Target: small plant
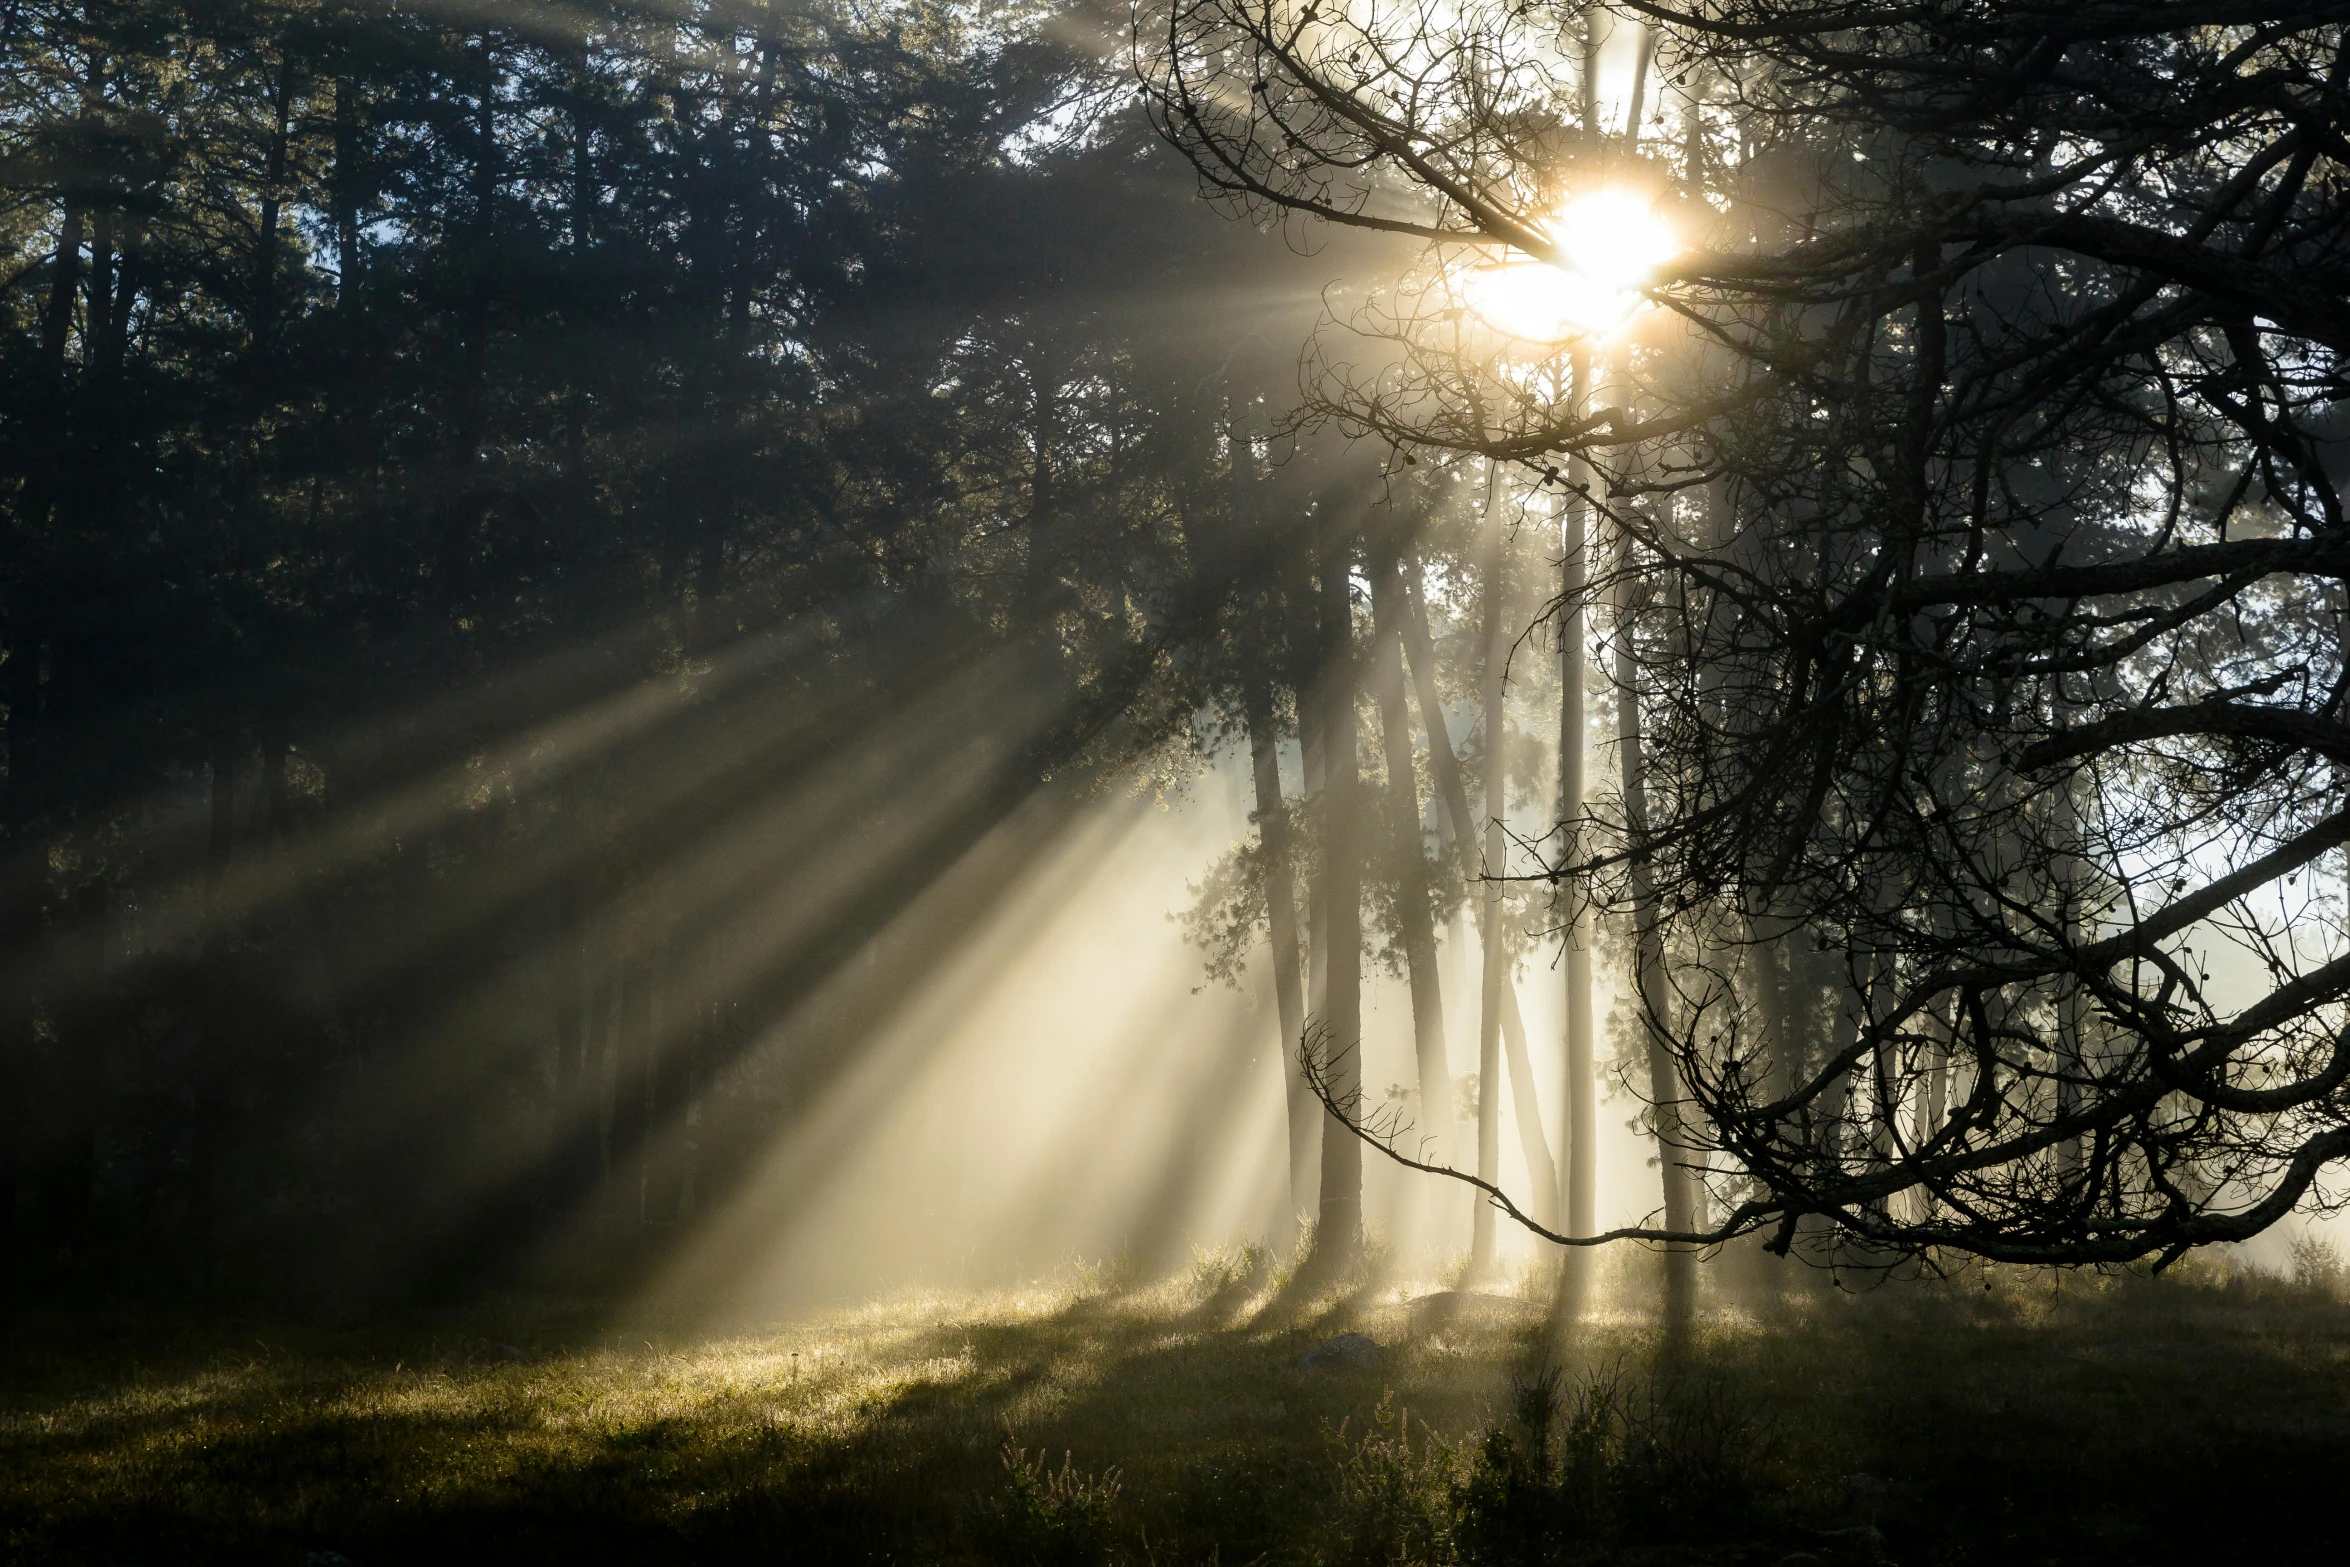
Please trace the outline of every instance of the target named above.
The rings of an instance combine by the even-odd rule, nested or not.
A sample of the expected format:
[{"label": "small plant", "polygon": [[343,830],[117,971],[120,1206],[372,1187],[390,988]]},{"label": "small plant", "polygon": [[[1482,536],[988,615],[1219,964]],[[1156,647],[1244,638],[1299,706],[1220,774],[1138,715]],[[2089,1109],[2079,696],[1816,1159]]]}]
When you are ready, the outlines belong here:
[{"label": "small plant", "polygon": [[1096,1473],[1077,1470],[1068,1451],[1057,1471],[1041,1449],[1032,1457],[1025,1448],[1007,1442],[1000,1453],[1008,1484],[999,1511],[1000,1537],[1006,1558],[1027,1567],[1088,1567],[1111,1560],[1115,1505],[1122,1487],[1120,1471],[1113,1466]]},{"label": "small plant", "polygon": [[1261,1244],[1248,1244],[1237,1247],[1196,1251],[1188,1284],[1192,1295],[1203,1300],[1211,1300],[1259,1287],[1274,1269],[1274,1258],[1269,1249]]},{"label": "small plant", "polygon": [[1067,1267],[1080,1292],[1087,1295],[1113,1293],[1133,1287],[1143,1276],[1142,1264],[1129,1249],[1097,1260],[1073,1253],[1068,1260]]},{"label": "small plant", "polygon": [[1588,1441],[1574,1439],[1588,1426],[1589,1400],[1584,1400],[1561,1443],[1559,1427],[1561,1374],[1552,1368],[1514,1387],[1512,1421],[1488,1429],[1478,1442],[1452,1498],[1460,1560],[1509,1567],[1561,1560],[1573,1547],[1595,1537],[1598,1498],[1594,1495]]},{"label": "small plant", "polygon": [[1381,1397],[1359,1438],[1350,1436],[1351,1420],[1342,1422],[1331,1438],[1337,1451],[1335,1560],[1389,1567],[1450,1561],[1457,1453],[1423,1422],[1416,1426],[1390,1390]]},{"label": "small plant", "polygon": [[1512,1421],[1487,1431],[1473,1451],[1453,1498],[1458,1558],[1479,1567],[1520,1567],[1579,1560],[1603,1552],[1634,1530],[1649,1540],[1717,1536],[1751,1526],[1759,1511],[1771,1443],[1716,1382],[1690,1384],[1628,1377],[1618,1368],[1588,1375],[1565,1397],[1562,1375],[1552,1369],[1516,1386]]}]

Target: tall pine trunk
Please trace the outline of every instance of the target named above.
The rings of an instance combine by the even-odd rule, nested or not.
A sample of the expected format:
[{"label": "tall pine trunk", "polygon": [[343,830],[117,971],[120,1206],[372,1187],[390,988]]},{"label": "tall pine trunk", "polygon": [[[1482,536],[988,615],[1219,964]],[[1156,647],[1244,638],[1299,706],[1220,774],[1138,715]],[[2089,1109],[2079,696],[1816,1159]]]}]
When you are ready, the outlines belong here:
[{"label": "tall pine trunk", "polygon": [[[233,736],[217,735],[210,746],[208,827],[205,860],[205,880],[208,926],[220,916],[218,907],[223,881],[230,867],[234,844],[234,816],[240,746]],[[218,931],[211,929],[209,939],[217,939]]]},{"label": "tall pine trunk", "polygon": [[[1288,1205],[1277,1242],[1286,1249],[1313,1203],[1321,1112],[1304,1079],[1299,1054],[1306,1030],[1306,995],[1301,986],[1301,956],[1289,814],[1281,785],[1268,627],[1283,597],[1275,586],[1243,587],[1237,624],[1245,668],[1243,695],[1257,821],[1264,863],[1267,928],[1271,949],[1286,1123]],[[1255,459],[1246,424],[1236,410],[1229,425],[1229,548],[1237,558],[1259,546]]]},{"label": "tall pine trunk", "polygon": [[[1326,950],[1321,1018],[1332,1099],[1340,1112],[1353,1119],[1361,1115],[1361,979],[1359,790],[1356,656],[1352,640],[1350,496],[1332,493],[1318,506],[1317,529],[1324,742],[1322,906]],[[1362,1144],[1346,1125],[1323,1126],[1315,1261],[1326,1275],[1350,1266],[1360,1258],[1362,1235]]]},{"label": "tall pine trunk", "polygon": [[1265,866],[1265,890],[1287,1121],[1289,1227],[1311,1206],[1319,1110],[1301,1074],[1296,1057],[1305,1033],[1304,999],[1286,804],[1282,794],[1269,682],[1252,676],[1245,691],[1257,820]]},{"label": "tall pine trunk", "polygon": [[[1431,775],[1451,823],[1451,841],[1465,885],[1479,884],[1481,850],[1459,761],[1452,747],[1435,678],[1436,661],[1415,559],[1407,556],[1403,568],[1403,633],[1429,749]],[[1535,1079],[1516,993],[1505,968],[1499,995],[1500,1049],[1508,1067],[1515,1111],[1513,1118],[1533,1189],[1532,1212],[1545,1223],[1554,1223],[1558,1178],[1542,1125]]]},{"label": "tall pine trunk", "polygon": [[[1299,683],[1296,691],[1306,820],[1318,861],[1326,862],[1326,731],[1322,679],[1310,671]],[[1318,862],[1308,882],[1305,950],[1304,1023],[1300,1041],[1324,1028],[1329,955],[1328,880]],[[1309,1093],[1301,1122],[1293,1121],[1290,1138],[1292,1191],[1297,1194],[1299,1213],[1318,1212],[1323,1139],[1327,1117]]]},{"label": "tall pine trunk", "polygon": [[[1590,942],[1591,922],[1583,880],[1571,873],[1561,879],[1564,935],[1563,1084],[1566,1146],[1559,1206],[1567,1235],[1584,1237],[1596,1229],[1597,1128]],[[1562,860],[1571,865],[1582,857],[1580,826],[1586,797],[1588,532],[1593,506],[1570,499],[1563,507],[1561,589],[1563,609],[1558,634],[1560,703],[1555,824]],[[1589,1288],[1590,1255],[1586,1248],[1568,1248],[1563,1264],[1555,1315],[1561,1324],[1581,1314]],[[1578,404],[1589,402],[1590,364],[1579,354],[1574,367]],[[1587,495],[1598,494],[1598,474],[1578,459],[1574,470]]]},{"label": "tall pine trunk", "polygon": [[1449,1097],[1442,998],[1431,904],[1433,893],[1420,831],[1418,789],[1402,658],[1401,586],[1391,568],[1374,573],[1375,678],[1389,791],[1389,855],[1411,998],[1415,1062],[1421,1097],[1421,1133],[1428,1158],[1444,1163],[1449,1145],[1443,1110]]},{"label": "tall pine trunk", "polygon": [[[1640,677],[1635,635],[1641,600],[1628,559],[1620,570],[1616,602],[1615,675],[1620,778],[1628,844],[1638,1022],[1644,1040],[1666,1228],[1686,1232],[1695,1229],[1697,1186],[1692,1176],[1679,1075],[1669,1046],[1671,1022],[1653,864],[1646,847],[1649,835],[1645,748],[1639,701]],[[1669,1243],[1665,1256],[1665,1322],[1668,1336],[1683,1336],[1695,1318],[1697,1253],[1687,1245]]]},{"label": "tall pine trunk", "polygon": [[[1504,674],[1509,647],[1506,610],[1504,529],[1500,509],[1489,500],[1484,516],[1481,699],[1483,737],[1484,798],[1482,934],[1476,1174],[1481,1181],[1499,1182],[1498,1122],[1502,1007],[1509,984],[1509,961],[1503,923],[1502,875],[1507,861],[1506,813],[1507,747]],[[1481,1194],[1473,1210],[1470,1274],[1474,1277],[1487,1273],[1494,1266],[1496,1213]]]}]

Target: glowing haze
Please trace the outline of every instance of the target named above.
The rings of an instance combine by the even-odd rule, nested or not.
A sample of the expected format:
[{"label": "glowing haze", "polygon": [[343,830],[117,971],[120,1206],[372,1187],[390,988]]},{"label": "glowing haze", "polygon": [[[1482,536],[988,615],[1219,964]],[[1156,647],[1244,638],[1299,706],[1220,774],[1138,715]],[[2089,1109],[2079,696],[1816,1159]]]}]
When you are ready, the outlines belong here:
[{"label": "glowing haze", "polygon": [[1641,290],[1681,249],[1673,230],[1648,200],[1628,190],[1609,188],[1569,201],[1545,227],[1564,265],[1556,265],[1517,254],[1497,265],[1472,270],[1467,277],[1468,302],[1480,318],[1498,331],[1532,342],[1556,342],[1579,336],[1608,334],[1631,318],[1646,302]]}]

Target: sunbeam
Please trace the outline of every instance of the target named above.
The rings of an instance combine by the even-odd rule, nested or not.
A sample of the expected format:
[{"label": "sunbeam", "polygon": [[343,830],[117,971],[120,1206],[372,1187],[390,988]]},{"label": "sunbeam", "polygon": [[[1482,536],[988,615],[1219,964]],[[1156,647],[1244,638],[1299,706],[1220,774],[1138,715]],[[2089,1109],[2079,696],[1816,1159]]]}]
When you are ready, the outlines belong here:
[{"label": "sunbeam", "polygon": [[12,1562],[1129,1564],[1711,1562],[2295,1559],[2331,1539],[2350,1228],[2350,60],[2338,7],[1573,0],[297,0],[201,5],[15,0],[0,8],[0,1419],[0,1556]]}]

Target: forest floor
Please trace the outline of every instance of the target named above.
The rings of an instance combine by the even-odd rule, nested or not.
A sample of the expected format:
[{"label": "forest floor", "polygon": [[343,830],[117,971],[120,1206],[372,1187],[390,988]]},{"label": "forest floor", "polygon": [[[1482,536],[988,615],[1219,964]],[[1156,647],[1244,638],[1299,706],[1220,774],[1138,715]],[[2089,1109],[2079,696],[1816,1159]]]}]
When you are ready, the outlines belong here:
[{"label": "forest floor", "polygon": [[[2350,1534],[2350,1308],[2326,1292],[2269,1281],[1978,1275],[1852,1294],[1806,1286],[1742,1308],[1715,1304],[1686,1344],[1662,1358],[1653,1318],[1632,1307],[1598,1312],[1548,1357],[1542,1308],[1504,1295],[1424,1297],[1388,1284],[1303,1296],[1247,1257],[1208,1257],[1186,1278],[1124,1288],[1093,1280],[1006,1294],[914,1297],[745,1337],[673,1337],[543,1305],[509,1304],[353,1328],[91,1313],[14,1316],[0,1373],[0,1556],[11,1562],[497,1563],[826,1562],[1113,1564],[1636,1562],[1731,1564],[2334,1561]],[[1351,1357],[1308,1353],[1349,1332],[1379,1346]]]}]

